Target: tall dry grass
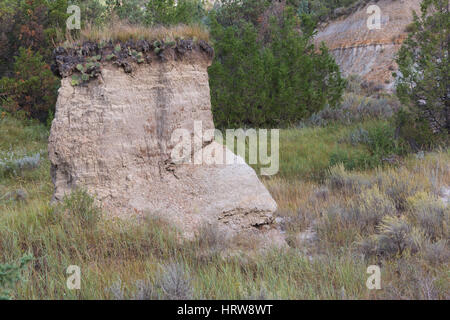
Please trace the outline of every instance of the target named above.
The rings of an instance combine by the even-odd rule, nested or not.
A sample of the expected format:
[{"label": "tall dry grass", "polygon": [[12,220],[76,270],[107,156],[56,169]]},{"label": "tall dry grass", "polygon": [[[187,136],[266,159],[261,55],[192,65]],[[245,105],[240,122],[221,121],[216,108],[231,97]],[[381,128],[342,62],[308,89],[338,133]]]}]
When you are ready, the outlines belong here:
[{"label": "tall dry grass", "polygon": [[162,26],[148,27],[140,25],[133,25],[123,21],[115,19],[113,19],[111,23],[101,27],[90,24],[87,24],[78,34],[72,35],[69,31],[66,35],[64,45],[69,46],[86,41],[91,41],[99,43],[111,41],[116,42],[118,41],[123,42],[130,40],[142,40],[153,41],[157,40],[172,41],[179,39],[188,39],[209,41],[209,32],[204,26],[196,24],[190,25],[177,25],[168,27]]}]

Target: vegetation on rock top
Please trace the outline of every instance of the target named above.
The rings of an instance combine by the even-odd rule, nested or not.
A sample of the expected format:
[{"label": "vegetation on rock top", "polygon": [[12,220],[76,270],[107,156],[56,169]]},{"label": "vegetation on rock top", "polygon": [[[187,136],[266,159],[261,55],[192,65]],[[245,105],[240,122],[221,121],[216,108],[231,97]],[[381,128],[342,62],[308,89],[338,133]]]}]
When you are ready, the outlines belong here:
[{"label": "vegetation on rock top", "polygon": [[63,77],[72,76],[72,85],[77,85],[88,82],[91,78],[96,78],[101,72],[101,63],[108,62],[122,68],[127,73],[131,73],[133,69],[133,64],[151,63],[154,57],[163,62],[172,58],[174,52],[178,59],[189,51],[199,51],[204,52],[212,59],[214,52],[213,48],[208,44],[209,34],[205,28],[199,25],[179,25],[168,27],[147,27],[139,25],[133,25],[120,21],[113,21],[108,25],[97,27],[90,25],[80,31],[75,40],[68,34],[67,39],[63,42],[53,51],[54,61],[52,69],[56,75]]},{"label": "vegetation on rock top", "polygon": [[51,68],[57,76],[65,77],[72,76],[72,85],[78,85],[98,76],[101,72],[102,63],[109,62],[121,68],[127,73],[133,72],[133,64],[151,63],[155,59],[164,62],[173,58],[180,59],[189,52],[196,51],[204,53],[211,60],[214,54],[214,49],[204,40],[195,41],[191,39],[177,39],[175,41],[154,40],[150,41],[143,39],[139,40],[128,40],[125,42],[108,40],[107,42],[102,41],[98,42],[86,41],[79,45],[74,44],[72,47],[57,47],[54,51],[54,63]]}]

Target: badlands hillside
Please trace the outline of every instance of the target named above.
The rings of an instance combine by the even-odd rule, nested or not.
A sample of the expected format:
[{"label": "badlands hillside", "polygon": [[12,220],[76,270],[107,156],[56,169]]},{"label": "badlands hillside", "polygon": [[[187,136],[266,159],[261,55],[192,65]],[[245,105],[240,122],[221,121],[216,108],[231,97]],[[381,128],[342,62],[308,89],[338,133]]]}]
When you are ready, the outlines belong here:
[{"label": "badlands hillside", "polygon": [[[420,12],[420,0],[382,0],[377,2],[373,1],[367,3],[349,15],[343,15],[334,20],[327,21],[320,26],[316,39],[316,43],[324,42],[332,52],[344,75],[357,74],[367,81],[372,82],[387,89],[392,89],[394,84],[392,74],[397,67],[394,61],[395,56],[407,35],[407,27],[412,21],[412,11]],[[373,5],[380,7],[380,29],[367,27],[369,20],[369,25],[373,25],[376,12],[372,11],[368,13],[368,8]]]}]

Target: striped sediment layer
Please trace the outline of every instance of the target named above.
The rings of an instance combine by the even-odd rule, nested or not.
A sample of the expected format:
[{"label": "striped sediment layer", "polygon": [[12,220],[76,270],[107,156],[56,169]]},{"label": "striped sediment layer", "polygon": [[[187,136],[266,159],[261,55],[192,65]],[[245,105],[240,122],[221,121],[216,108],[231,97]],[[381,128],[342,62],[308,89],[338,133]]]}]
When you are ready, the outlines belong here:
[{"label": "striped sediment layer", "polygon": [[[420,12],[420,0],[383,0],[376,2],[368,3],[352,14],[325,23],[320,27],[315,39],[316,43],[325,42],[330,49],[345,76],[357,74],[365,81],[370,82],[389,90],[393,88],[394,80],[392,74],[398,69],[395,60],[395,56],[407,36],[407,27],[413,20],[412,11]],[[381,29],[372,29],[368,27],[368,22],[373,25],[374,12],[367,13],[367,8],[372,5],[377,5],[380,10]]]}]

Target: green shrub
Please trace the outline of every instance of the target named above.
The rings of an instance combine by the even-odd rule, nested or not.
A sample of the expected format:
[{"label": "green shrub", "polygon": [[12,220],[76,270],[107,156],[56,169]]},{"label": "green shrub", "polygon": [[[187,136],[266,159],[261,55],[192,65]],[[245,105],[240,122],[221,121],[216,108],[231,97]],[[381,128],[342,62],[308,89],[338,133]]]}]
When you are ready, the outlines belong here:
[{"label": "green shrub", "polygon": [[[113,11],[121,20],[126,21],[132,24],[144,24],[146,19],[146,12],[145,7],[149,1],[145,0],[132,0],[122,1],[110,0],[106,0],[106,9],[98,0],[86,2],[92,6],[90,11],[94,14],[96,11],[100,12],[93,16],[97,23],[101,23],[108,19],[109,12]],[[99,20],[99,16],[103,17]]]},{"label": "green shrub", "polygon": [[9,300],[11,297],[11,289],[17,282],[21,280],[21,275],[22,271],[26,268],[27,264],[33,259],[33,255],[24,255],[18,263],[9,264],[9,263],[4,264],[0,264],[0,300]]},{"label": "green shrub", "polygon": [[348,170],[353,170],[358,169],[360,170],[374,168],[380,165],[381,163],[379,159],[370,155],[369,153],[363,150],[355,149],[350,154],[347,150],[343,150],[338,145],[330,156],[330,160],[329,165],[334,166],[338,164],[342,164]]},{"label": "green shrub", "polygon": [[332,166],[341,162],[347,170],[360,169],[372,169],[387,163],[395,163],[397,156],[403,153],[403,149],[395,137],[394,129],[388,122],[376,122],[374,123],[369,123],[366,129],[360,127],[350,132],[349,136],[340,142],[348,142],[355,147],[361,145],[365,147],[364,149],[356,148],[349,152],[337,146],[331,155],[330,160],[330,165]]},{"label": "green shrub", "polygon": [[438,135],[434,134],[426,120],[420,116],[417,112],[411,111],[410,108],[404,107],[395,114],[394,121],[400,139],[413,151],[426,150],[430,149],[440,143],[440,141],[445,140],[444,135]]},{"label": "green shrub", "polygon": [[19,49],[22,47],[38,53],[48,62],[50,61],[54,43],[62,40],[59,36],[64,33],[68,15],[66,12],[68,5],[68,0],[2,0],[0,7],[0,30],[5,32],[4,37],[5,45],[0,52],[0,65],[4,65],[6,70],[0,67],[0,76],[6,75],[10,74],[14,60],[13,58],[19,54]]},{"label": "green shrub", "polygon": [[388,123],[382,123],[380,122],[368,128],[368,136],[367,145],[372,155],[376,158],[380,160],[387,156],[401,153],[401,150],[395,137],[395,129]]},{"label": "green shrub", "polygon": [[0,108],[13,113],[17,116],[38,119],[42,122],[46,121],[49,111],[54,109],[59,81],[51,72],[50,66],[54,44],[62,40],[66,25],[68,0],[2,0],[0,6]]}]

